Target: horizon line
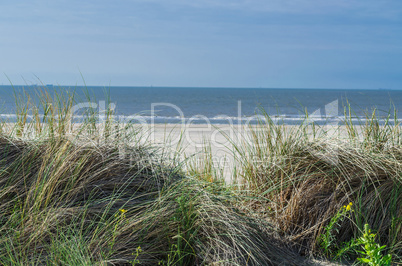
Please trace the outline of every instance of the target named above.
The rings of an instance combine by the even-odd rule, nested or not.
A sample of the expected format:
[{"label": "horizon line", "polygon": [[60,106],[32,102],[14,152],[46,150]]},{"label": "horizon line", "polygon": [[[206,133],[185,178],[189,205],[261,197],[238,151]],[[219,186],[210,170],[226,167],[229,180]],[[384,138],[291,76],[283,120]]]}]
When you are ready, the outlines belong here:
[{"label": "horizon line", "polygon": [[61,88],[72,87],[83,88],[81,87],[87,88],[91,87],[110,88],[164,88],[168,89],[172,88],[181,89],[276,89],[281,90],[279,89],[289,90],[293,89],[320,90],[402,90],[402,89],[382,88],[347,88],[325,87],[260,87],[262,86],[256,87],[246,87],[242,86],[240,87],[220,86],[164,86],[142,85],[114,85],[116,86],[108,85],[109,86],[101,85],[86,85],[88,84],[80,85],[72,85],[50,84],[32,84],[30,85],[26,84],[22,85],[22,84],[17,85],[13,84],[6,85],[2,84],[0,87],[40,87],[44,88],[57,87]]}]

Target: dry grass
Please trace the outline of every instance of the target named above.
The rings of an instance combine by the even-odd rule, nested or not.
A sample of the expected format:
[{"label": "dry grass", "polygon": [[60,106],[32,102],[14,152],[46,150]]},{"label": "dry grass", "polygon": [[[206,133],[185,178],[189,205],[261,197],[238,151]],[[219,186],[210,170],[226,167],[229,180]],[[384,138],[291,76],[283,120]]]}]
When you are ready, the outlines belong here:
[{"label": "dry grass", "polygon": [[276,229],[267,222],[248,216],[239,209],[242,195],[238,191],[226,186],[221,182],[208,182],[187,177],[181,168],[181,162],[164,157],[165,152],[150,146],[140,145],[138,140],[143,137],[131,126],[123,128],[109,120],[102,124],[97,123],[95,113],[89,113],[82,124],[74,125],[69,114],[73,101],[67,94],[52,96],[46,92],[42,92],[42,103],[37,107],[30,101],[22,107],[18,107],[17,123],[11,126],[5,123],[1,124],[0,147],[0,209],[2,213],[0,220],[0,265],[40,265],[44,264],[89,265],[97,264],[124,265],[134,264],[149,265],[215,265],[298,265],[309,264],[308,260],[299,256],[286,241],[280,239]]},{"label": "dry grass", "polygon": [[[266,121],[260,121],[260,127],[251,129],[251,142],[239,145],[233,141],[234,151],[241,166],[240,174],[247,194],[256,198],[245,203],[256,211],[259,216],[268,219],[282,231],[283,236],[289,238],[302,255],[323,255],[319,243],[320,235],[325,232],[325,227],[343,205],[353,202],[353,212],[350,219],[345,219],[335,233],[336,245],[341,247],[343,243],[359,237],[366,222],[377,234],[377,238],[380,244],[387,245],[387,252],[392,253],[395,261],[400,261],[402,246],[402,180],[401,176],[402,158],[402,148],[400,140],[400,129],[398,121],[392,124],[388,118],[382,126],[373,112],[365,124],[357,126],[350,123],[350,117],[346,115],[343,122],[346,126],[339,129],[345,130],[344,134],[328,136],[323,128],[312,125],[303,125],[289,129],[283,126],[274,124],[267,115]],[[349,258],[355,258],[356,254],[351,253]]]},{"label": "dry grass", "polygon": [[[160,262],[167,264],[211,264],[215,263],[235,265],[256,264],[305,263],[303,259],[286,247],[286,243],[279,241],[273,228],[246,216],[233,207],[239,199],[224,185],[185,178],[178,168],[166,165],[152,157],[147,151],[136,148],[125,152],[131,156],[121,158],[118,149],[110,145],[105,146],[78,144],[66,139],[55,139],[42,142],[12,140],[2,137],[0,141],[1,166],[0,181],[1,186],[0,207],[3,213],[0,223],[1,240],[0,245],[5,252],[0,257],[0,261],[5,264],[13,262],[41,264],[46,263],[71,263],[71,258],[66,256],[79,247],[82,252],[80,262],[124,264],[137,259],[143,264],[154,265]],[[143,251],[137,257],[133,255],[139,245]],[[127,210],[123,215],[120,209]]]},{"label": "dry grass", "polygon": [[[377,234],[377,241],[387,246],[387,252],[393,254],[393,262],[400,262],[402,246],[402,192],[401,164],[402,154],[399,122],[388,118],[382,126],[374,111],[363,125],[352,124],[350,108],[345,113],[345,139],[336,134],[329,137],[323,128],[305,124],[291,128],[274,124],[268,117],[255,128],[250,128],[251,134],[239,140],[231,140],[233,152],[239,163],[233,178],[237,183],[226,186],[222,180],[223,171],[214,167],[212,149],[206,145],[203,159],[180,162],[176,155],[170,156],[165,150],[142,144],[146,138],[133,124],[121,125],[112,120],[112,110],[105,110],[106,120],[101,124],[97,119],[99,114],[92,110],[87,111],[79,125],[73,123],[72,108],[76,101],[75,96],[63,91],[51,95],[47,90],[39,90],[36,98],[24,93],[16,94],[17,122],[11,125],[4,122],[0,125],[0,251],[0,264],[15,265],[65,264],[70,265],[127,265],[132,264],[157,265],[313,265],[308,257],[325,256],[319,245],[319,240],[329,222],[343,205],[353,202],[353,211],[349,219],[342,220],[335,234],[336,246],[360,236],[363,226],[367,223]],[[356,256],[352,249],[347,255],[353,260]]]}]

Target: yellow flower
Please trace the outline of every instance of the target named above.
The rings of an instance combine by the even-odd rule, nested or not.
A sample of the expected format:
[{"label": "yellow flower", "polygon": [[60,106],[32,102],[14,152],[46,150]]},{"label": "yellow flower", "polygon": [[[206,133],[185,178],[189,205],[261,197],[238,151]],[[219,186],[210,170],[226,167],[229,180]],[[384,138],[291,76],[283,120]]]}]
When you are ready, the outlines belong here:
[{"label": "yellow flower", "polygon": [[351,201],[346,207],[345,207],[347,211],[350,211],[353,204]]},{"label": "yellow flower", "polygon": [[127,210],[123,209],[119,209],[119,211],[123,214],[127,212]]}]

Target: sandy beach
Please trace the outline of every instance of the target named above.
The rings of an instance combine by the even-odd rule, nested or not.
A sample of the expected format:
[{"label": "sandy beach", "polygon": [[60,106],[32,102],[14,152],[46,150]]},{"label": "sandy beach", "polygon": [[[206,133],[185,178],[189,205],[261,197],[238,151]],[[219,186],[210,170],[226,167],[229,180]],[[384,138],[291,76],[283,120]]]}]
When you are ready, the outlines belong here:
[{"label": "sandy beach", "polygon": [[226,181],[230,181],[235,163],[231,141],[235,140],[239,134],[244,134],[243,129],[234,128],[228,125],[208,125],[204,124],[190,125],[160,124],[155,124],[150,126],[149,131],[150,141],[159,146],[166,148],[173,154],[177,153],[182,160],[197,160],[201,162],[205,160],[206,150],[210,149],[214,166],[223,170],[224,176]]},{"label": "sandy beach", "polygon": [[[235,156],[234,145],[245,147],[253,143],[252,134],[268,129],[265,127],[255,125],[249,126],[244,125],[218,124],[191,124],[187,123],[169,124],[144,124],[133,124],[133,129],[140,132],[138,142],[146,146],[151,144],[162,149],[165,154],[169,154],[169,156],[179,158],[179,161],[192,161],[193,165],[205,163],[207,155],[212,157],[213,166],[222,173],[220,176],[230,183],[233,177],[233,172],[238,165]],[[341,140],[347,136],[347,130],[345,126],[335,126],[327,125],[320,128],[327,132],[319,137],[315,136],[315,139],[326,138]],[[299,125],[283,125],[279,127],[288,135],[293,134],[300,129]],[[74,132],[83,124],[76,123],[71,125],[71,130],[70,135],[75,136],[78,132]],[[310,125],[306,127],[306,133],[310,139],[314,138],[312,133],[313,129]],[[104,135],[105,123],[97,124],[100,135]],[[8,131],[15,127],[16,123],[7,123],[3,125]],[[128,124],[114,124],[112,128],[122,130]],[[33,127],[26,125],[25,131],[35,130]],[[361,133],[361,127],[357,126],[357,131]],[[315,132],[320,132],[317,126]]]},{"label": "sandy beach", "polygon": [[[191,158],[192,159],[201,161],[205,160],[206,150],[212,154],[212,160],[216,168],[223,170],[223,176],[228,183],[233,176],[233,171],[236,166],[236,161],[233,148],[233,144],[238,145],[245,145],[252,142],[251,137],[251,131],[258,131],[259,126],[254,126],[250,127],[239,125],[211,124],[154,124],[143,127],[143,132],[144,136],[150,136],[143,142],[150,142],[164,148],[168,149],[172,154],[179,153],[180,158],[184,160]],[[344,126],[336,127],[327,126],[323,129],[327,131],[326,138],[334,138],[341,139],[346,136],[346,129]],[[293,130],[297,129],[299,126],[284,125],[283,127],[288,134],[292,134]],[[311,127],[308,127],[307,133],[312,139]]]}]

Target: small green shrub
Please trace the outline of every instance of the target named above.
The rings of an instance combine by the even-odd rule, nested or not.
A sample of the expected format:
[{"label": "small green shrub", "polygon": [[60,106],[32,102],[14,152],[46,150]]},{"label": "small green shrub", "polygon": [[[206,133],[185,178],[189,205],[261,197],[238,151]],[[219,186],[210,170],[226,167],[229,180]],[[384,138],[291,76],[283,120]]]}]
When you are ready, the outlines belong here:
[{"label": "small green shrub", "polygon": [[337,233],[341,222],[346,218],[349,218],[350,212],[353,211],[352,208],[353,203],[351,201],[349,204],[344,206],[340,209],[338,211],[335,215],[336,216],[332,217],[329,223],[325,228],[325,233],[320,236],[319,241],[320,245],[324,250],[326,256],[333,257],[340,248],[336,243],[335,240],[336,240],[333,231],[335,230]]},{"label": "small green shrub", "polygon": [[391,265],[392,255],[388,254],[383,257],[382,252],[386,247],[386,245],[381,246],[375,242],[376,234],[371,233],[371,229],[370,229],[368,224],[365,223],[363,235],[356,241],[363,247],[363,251],[357,251],[366,257],[358,258],[359,261],[367,264],[373,266]]},{"label": "small green shrub", "polygon": [[[342,207],[331,219],[329,223],[325,228],[325,233],[320,236],[319,241],[320,245],[324,250],[325,255],[333,259],[341,259],[346,253],[351,251],[365,255],[365,257],[357,258],[358,261],[373,266],[377,266],[390,265],[392,257],[389,253],[383,257],[382,252],[386,247],[386,245],[381,246],[375,242],[376,234],[372,234],[368,224],[365,224],[363,234],[359,239],[352,239],[341,246],[336,244],[336,239],[334,235],[334,231],[338,232],[340,224],[345,218],[350,218],[350,212],[352,212],[352,201],[347,205]],[[359,250],[359,247],[363,247],[363,251]]]}]

